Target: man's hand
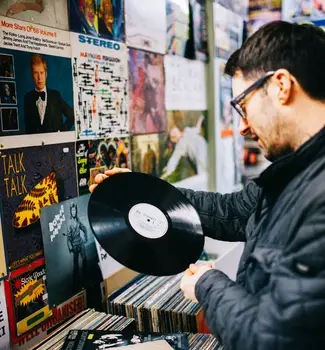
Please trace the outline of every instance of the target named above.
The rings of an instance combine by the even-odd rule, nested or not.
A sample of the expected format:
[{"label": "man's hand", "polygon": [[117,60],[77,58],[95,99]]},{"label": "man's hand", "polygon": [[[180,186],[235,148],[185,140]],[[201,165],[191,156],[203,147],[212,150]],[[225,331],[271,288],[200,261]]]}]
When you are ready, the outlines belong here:
[{"label": "man's hand", "polygon": [[110,176],[112,176],[119,173],[131,172],[131,170],[126,168],[114,168],[110,170],[106,170],[104,174],[97,174],[94,180],[95,182],[96,183],[90,186],[89,187],[89,191],[92,192],[96,188],[98,184],[102,182],[107,178]]},{"label": "man's hand", "polygon": [[195,302],[198,302],[195,295],[195,286],[200,277],[207,271],[211,269],[212,269],[212,265],[210,263],[206,264],[198,264],[200,265],[191,264],[189,268],[184,272],[184,275],[181,280],[180,287],[183,292],[185,297]]}]

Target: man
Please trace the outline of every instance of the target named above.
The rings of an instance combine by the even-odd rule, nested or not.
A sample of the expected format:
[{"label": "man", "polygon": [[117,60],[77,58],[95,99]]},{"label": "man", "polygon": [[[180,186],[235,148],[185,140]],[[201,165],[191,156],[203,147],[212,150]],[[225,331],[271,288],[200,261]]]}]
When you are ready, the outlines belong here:
[{"label": "man", "polygon": [[39,133],[63,131],[70,131],[74,123],[74,114],[72,108],[63,100],[59,91],[46,88],[47,72],[47,65],[45,60],[40,54],[33,54],[30,61],[32,77],[35,84],[35,89],[26,94],[24,100],[25,126],[26,133]]},{"label": "man", "polygon": [[4,104],[15,104],[16,102],[16,97],[11,93],[10,88],[8,83],[5,83],[3,86],[3,92],[1,98],[1,103]]},{"label": "man", "polygon": [[221,340],[226,350],[280,350],[325,349],[324,327],[325,323],[325,138],[325,71],[321,69],[325,55],[325,33],[319,28],[309,24],[300,25],[277,21],[265,25],[247,40],[240,49],[231,56],[226,65],[226,72],[233,76],[233,99],[232,104],[241,115],[240,130],[242,135],[250,134],[256,140],[267,158],[273,162],[255,181],[249,184],[240,193],[224,194],[181,190],[191,201],[199,213],[205,235],[221,240],[246,242],[244,252],[240,262],[236,282],[232,281],[223,273],[206,265],[190,265],[180,284],[185,296],[200,303],[204,311],[206,321],[213,334]]}]

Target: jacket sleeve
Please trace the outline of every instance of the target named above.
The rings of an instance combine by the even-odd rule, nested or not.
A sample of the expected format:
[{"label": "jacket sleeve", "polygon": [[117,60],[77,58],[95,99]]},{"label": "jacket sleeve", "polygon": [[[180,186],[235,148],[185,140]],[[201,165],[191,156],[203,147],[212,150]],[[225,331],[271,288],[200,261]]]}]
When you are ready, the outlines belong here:
[{"label": "jacket sleeve", "polygon": [[[245,288],[232,281],[219,270],[210,270],[203,274],[196,284],[195,289],[196,296],[203,308],[207,323],[211,331],[221,339],[226,349],[237,350],[300,350],[307,349],[320,350],[325,348],[325,338],[324,334],[325,320],[325,211],[325,201],[320,211],[314,208],[306,213],[307,218],[296,232],[295,236],[285,250],[280,252],[278,256],[264,272],[267,276],[267,284],[255,295],[248,293]],[[263,256],[260,262],[263,267]],[[265,261],[269,258],[265,256]]]},{"label": "jacket sleeve", "polygon": [[181,188],[179,189],[190,201],[197,211],[200,217],[204,235],[216,239],[226,241],[246,241],[245,232],[245,228],[249,217],[256,208],[259,196],[260,196],[260,188],[253,182],[251,182],[241,191],[230,194],[222,194],[210,192],[195,191]]}]

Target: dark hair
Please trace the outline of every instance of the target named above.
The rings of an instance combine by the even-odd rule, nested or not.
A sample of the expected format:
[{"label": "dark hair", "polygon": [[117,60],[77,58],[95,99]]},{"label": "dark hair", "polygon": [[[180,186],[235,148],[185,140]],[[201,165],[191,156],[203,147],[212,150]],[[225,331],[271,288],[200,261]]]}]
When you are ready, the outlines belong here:
[{"label": "dark hair", "polygon": [[237,70],[241,71],[245,78],[256,78],[269,71],[274,71],[281,68],[287,69],[297,80],[304,90],[310,97],[321,100],[325,99],[325,69],[323,69],[325,58],[325,32],[320,28],[312,24],[299,24],[280,21],[274,21],[263,26],[243,43],[242,47],[234,52],[229,59],[225,68],[225,73],[233,76]]}]

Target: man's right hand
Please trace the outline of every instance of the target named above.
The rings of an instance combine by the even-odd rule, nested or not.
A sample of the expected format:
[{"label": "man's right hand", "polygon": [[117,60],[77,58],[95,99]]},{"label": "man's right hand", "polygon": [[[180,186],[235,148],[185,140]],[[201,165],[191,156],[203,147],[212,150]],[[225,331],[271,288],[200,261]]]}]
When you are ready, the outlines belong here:
[{"label": "man's right hand", "polygon": [[116,174],[121,173],[131,172],[131,170],[126,168],[114,168],[110,170],[106,170],[104,174],[97,174],[94,180],[96,184],[92,184],[90,187],[89,185],[89,191],[92,192],[96,188],[98,184],[102,182],[107,178]]}]

